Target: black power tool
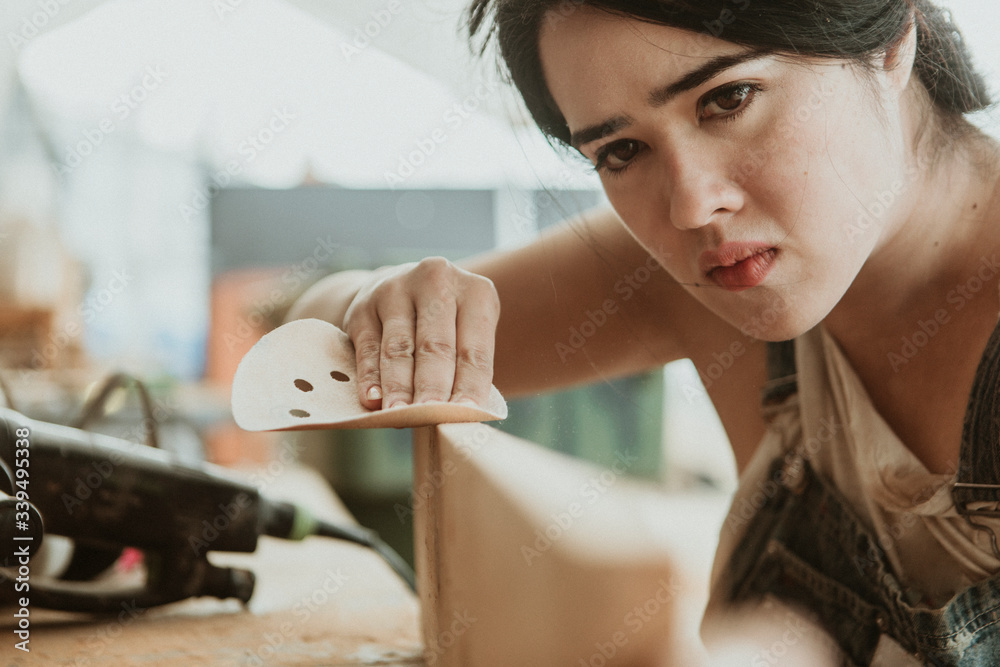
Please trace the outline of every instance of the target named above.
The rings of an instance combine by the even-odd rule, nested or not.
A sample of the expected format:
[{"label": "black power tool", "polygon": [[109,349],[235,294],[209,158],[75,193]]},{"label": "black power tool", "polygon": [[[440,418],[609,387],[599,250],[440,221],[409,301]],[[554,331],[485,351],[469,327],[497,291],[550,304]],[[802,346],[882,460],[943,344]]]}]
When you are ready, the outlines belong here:
[{"label": "black power tool", "polygon": [[250,600],[254,586],[254,574],[247,570],[214,566],[205,557],[209,551],[254,552],[261,534],[291,540],[317,535],[352,541],[376,549],[413,589],[415,579],[409,566],[372,531],[356,526],[337,526],[316,520],[298,506],[264,499],[256,489],[219,466],[183,464],[166,451],[85,430],[33,420],[13,410],[0,407],[0,566],[8,568],[0,586],[0,598],[16,599],[26,584],[22,574],[46,535],[64,535],[103,569],[113,563],[127,546],[143,551],[147,568],[146,583],[139,589],[94,592],[64,579],[30,584],[31,604],[46,608],[95,613],[118,612],[124,603],[146,608],[197,596]]}]

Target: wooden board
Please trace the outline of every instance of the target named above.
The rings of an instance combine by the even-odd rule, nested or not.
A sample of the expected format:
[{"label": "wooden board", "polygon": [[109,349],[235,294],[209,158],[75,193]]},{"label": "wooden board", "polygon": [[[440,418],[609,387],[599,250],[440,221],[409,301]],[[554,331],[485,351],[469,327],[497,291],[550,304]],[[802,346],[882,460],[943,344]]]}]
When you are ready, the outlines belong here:
[{"label": "wooden board", "polygon": [[685,664],[675,661],[675,605],[687,588],[672,565],[671,548],[652,527],[659,511],[668,501],[658,490],[626,479],[627,461],[607,470],[569,458],[479,424],[458,424],[415,430],[414,510],[417,569],[427,665],[477,667],[630,664]]}]

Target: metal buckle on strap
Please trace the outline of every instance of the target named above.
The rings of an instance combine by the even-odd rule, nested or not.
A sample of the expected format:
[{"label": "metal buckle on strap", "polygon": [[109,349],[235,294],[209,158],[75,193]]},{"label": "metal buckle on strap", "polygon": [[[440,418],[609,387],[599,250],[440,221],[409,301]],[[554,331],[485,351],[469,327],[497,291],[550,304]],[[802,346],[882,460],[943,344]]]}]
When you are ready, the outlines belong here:
[{"label": "metal buckle on strap", "polygon": [[804,490],[807,482],[805,467],[806,461],[800,446],[786,454],[779,476],[780,483],[790,490],[793,494],[798,495]]},{"label": "metal buckle on strap", "polygon": [[[1000,485],[956,482],[953,486],[952,495],[957,511],[962,515],[1000,517]],[[982,504],[983,506],[972,508],[971,504]],[[985,491],[992,491],[992,493],[981,493]]]},{"label": "metal buckle on strap", "polygon": [[[996,534],[992,528],[973,520],[973,517],[1000,517],[1000,485],[990,484],[980,484],[956,482],[953,486],[952,495],[957,511],[963,516],[968,524],[977,531],[986,533],[989,538],[992,551],[995,557],[1000,561],[1000,545]],[[982,507],[972,508],[968,506],[973,503],[986,504]],[[985,498],[975,496],[980,495],[992,496]],[[987,491],[992,492],[988,494],[981,493]]]},{"label": "metal buckle on strap", "polygon": [[793,374],[777,378],[770,379],[765,382],[761,391],[761,401],[764,406],[778,405],[784,402],[791,395],[797,393],[797,374]]}]

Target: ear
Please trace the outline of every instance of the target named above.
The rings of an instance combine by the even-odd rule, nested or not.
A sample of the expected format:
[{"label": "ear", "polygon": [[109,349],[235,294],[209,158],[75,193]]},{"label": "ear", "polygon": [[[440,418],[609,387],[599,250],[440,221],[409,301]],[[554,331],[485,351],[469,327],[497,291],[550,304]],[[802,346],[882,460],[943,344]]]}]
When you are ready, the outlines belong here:
[{"label": "ear", "polygon": [[888,83],[896,92],[901,93],[906,87],[912,74],[916,53],[917,34],[915,17],[912,17],[908,28],[899,39],[887,48],[883,62],[883,69]]}]

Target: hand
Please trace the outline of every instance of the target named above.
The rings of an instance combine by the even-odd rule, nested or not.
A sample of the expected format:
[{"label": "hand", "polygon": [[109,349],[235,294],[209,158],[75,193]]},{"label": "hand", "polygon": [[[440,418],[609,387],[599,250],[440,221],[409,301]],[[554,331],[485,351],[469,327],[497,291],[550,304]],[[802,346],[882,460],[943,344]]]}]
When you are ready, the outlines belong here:
[{"label": "hand", "polygon": [[471,402],[481,406],[486,404],[492,383],[495,337],[500,308],[497,292],[491,280],[459,268],[443,258],[427,258],[418,263],[384,268],[373,273],[370,281],[360,289],[344,315],[344,329],[354,343],[356,352],[359,395],[362,405],[371,409],[431,401]]}]

